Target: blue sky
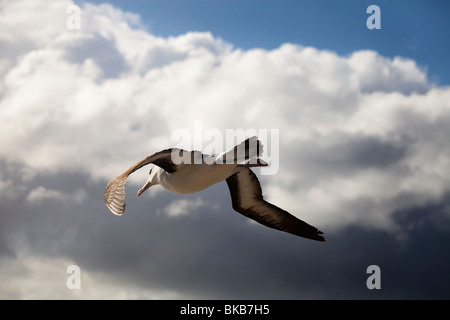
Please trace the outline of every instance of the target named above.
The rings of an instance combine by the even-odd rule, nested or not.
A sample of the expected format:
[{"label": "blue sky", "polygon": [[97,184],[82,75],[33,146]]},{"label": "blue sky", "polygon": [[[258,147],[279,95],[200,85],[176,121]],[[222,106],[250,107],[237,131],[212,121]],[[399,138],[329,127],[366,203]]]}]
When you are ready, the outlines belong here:
[{"label": "blue sky", "polygon": [[[144,24],[153,34],[161,36],[176,36],[191,31],[208,31],[239,48],[250,49],[255,47],[273,49],[287,42],[334,51],[340,55],[347,55],[356,50],[369,49],[374,50],[387,57],[399,56],[412,58],[422,67],[426,68],[431,80],[440,84],[450,84],[450,65],[448,61],[450,21],[447,16],[450,9],[450,2],[443,0],[430,1],[416,0],[409,1],[395,0],[382,1],[348,0],[337,1],[327,0],[316,1],[312,0],[301,1],[289,0],[276,1],[266,0],[203,0],[183,1],[179,0],[121,1],[114,0],[109,2],[124,10],[139,14]],[[374,4],[381,8],[381,30],[369,30],[366,26],[366,19],[371,15],[366,13],[367,7]],[[96,0],[92,3],[104,3]]]}]

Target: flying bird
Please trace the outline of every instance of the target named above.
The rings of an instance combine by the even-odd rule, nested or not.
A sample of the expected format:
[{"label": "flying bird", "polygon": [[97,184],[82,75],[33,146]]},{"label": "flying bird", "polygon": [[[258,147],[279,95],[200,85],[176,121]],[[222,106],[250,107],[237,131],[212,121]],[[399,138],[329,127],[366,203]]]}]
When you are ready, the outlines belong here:
[{"label": "flying bird", "polygon": [[266,226],[302,237],[320,241],[325,241],[321,231],[294,216],[288,212],[264,200],[260,184],[257,177],[250,167],[260,167],[269,165],[260,158],[263,148],[262,144],[257,137],[250,137],[227,152],[216,155],[209,155],[203,154],[199,151],[188,151],[176,148],[170,148],[155,153],[138,162],[109,182],[105,189],[104,200],[107,207],[116,215],[122,216],[125,211],[125,187],[128,176],[137,170],[149,164],[156,165],[150,169],[148,180],[137,194],[139,196],[153,185],[160,185],[169,191],[182,194],[188,194],[201,191],[221,181],[226,180],[230,192],[233,209],[243,215]]}]

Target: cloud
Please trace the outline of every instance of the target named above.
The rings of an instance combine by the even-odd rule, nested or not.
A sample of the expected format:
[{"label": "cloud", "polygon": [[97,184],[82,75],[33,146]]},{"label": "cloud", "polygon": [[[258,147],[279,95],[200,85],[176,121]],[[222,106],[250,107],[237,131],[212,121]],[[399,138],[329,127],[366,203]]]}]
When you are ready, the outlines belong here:
[{"label": "cloud", "polygon": [[76,191],[69,195],[57,190],[48,189],[42,186],[40,186],[30,191],[26,197],[26,201],[32,204],[41,203],[43,200],[48,199],[64,201],[71,201],[81,203],[87,199],[87,195],[85,191],[81,189],[76,190]]},{"label": "cloud", "polygon": [[171,217],[176,217],[190,214],[191,213],[201,207],[205,204],[203,200],[200,198],[196,198],[195,200],[183,199],[173,201],[167,206],[163,209],[164,213]]},{"label": "cloud", "polygon": [[29,193],[26,199],[26,201],[30,202],[31,203],[38,203],[42,201],[44,199],[61,199],[62,197],[62,193],[56,190],[49,190],[41,186],[40,186]]},{"label": "cloud", "polygon": [[[353,228],[365,230],[376,240],[382,239],[381,233],[405,241],[424,225],[447,225],[449,214],[445,207],[450,189],[448,170],[450,166],[450,88],[436,85],[428,79],[425,69],[406,57],[387,58],[374,51],[361,50],[344,57],[330,51],[288,43],[272,50],[237,48],[207,32],[193,32],[165,38],[151,34],[136,14],[125,12],[108,4],[81,6],[82,26],[80,30],[69,30],[66,25],[68,1],[2,1],[0,15],[0,107],[2,147],[0,151],[0,182],[2,217],[0,250],[7,258],[7,270],[19,264],[36,265],[39,270],[47,268],[37,257],[40,253],[60,265],[82,261],[94,278],[105,269],[111,278],[131,271],[168,296],[202,296],[211,289],[218,296],[227,296],[203,283],[198,285],[198,291],[186,289],[194,285],[193,280],[185,279],[169,255],[181,257],[193,273],[198,266],[179,252],[184,239],[189,239],[192,256],[200,261],[206,256],[212,257],[208,266],[221,270],[221,258],[213,256],[214,244],[203,244],[205,236],[218,237],[215,245],[223,249],[227,267],[253,247],[245,246],[235,255],[225,244],[232,232],[236,248],[246,241],[236,230],[255,236],[269,231],[256,224],[242,223],[246,219],[233,214],[226,186],[219,185],[197,198],[182,198],[162,192],[148,199],[134,200],[132,188],[143,183],[143,174],[135,173],[130,179],[127,192],[127,216],[111,221],[102,202],[104,184],[135,162],[156,151],[177,144],[170,137],[180,128],[195,135],[194,123],[200,122],[204,130],[215,129],[225,134],[227,129],[279,129],[280,144],[266,147],[279,148],[279,169],[276,175],[260,176],[265,198],[324,231],[328,235],[351,242],[341,234]],[[36,297],[39,293],[29,295],[10,284],[2,293],[8,297]],[[159,242],[165,234],[155,226],[162,226],[173,235],[161,249],[143,244]],[[427,218],[419,223],[409,223],[410,213],[419,209]],[[170,270],[180,286],[168,277],[157,278],[160,270]],[[13,257],[26,249],[36,253],[37,258]],[[204,136],[193,144],[206,146],[211,142]],[[153,297],[153,292],[144,291],[130,297]],[[132,268],[123,261],[123,255],[137,264]],[[214,279],[215,273],[202,270],[206,279]],[[243,296],[250,297],[253,290],[242,287]],[[149,222],[154,223],[148,236],[144,227]],[[262,260],[265,254],[258,250],[253,258]],[[248,274],[233,274],[244,283]],[[191,219],[170,219],[187,213]],[[260,275],[272,274],[271,264]],[[112,297],[129,297],[127,293],[118,292]],[[146,249],[151,251],[151,257],[140,257]],[[434,207],[440,208],[438,216],[430,213]],[[293,244],[284,237],[278,244]],[[137,278],[129,276],[131,282],[138,286]],[[299,293],[291,287],[290,298]],[[29,273],[34,280],[38,273]],[[276,278],[284,284],[289,280]],[[130,237],[123,236],[122,228]]]},{"label": "cloud", "polygon": [[18,257],[14,259],[7,259],[3,258],[0,265],[2,288],[0,295],[1,299],[14,299],[40,300],[45,299],[56,300],[81,299],[85,300],[90,299],[113,299],[117,300],[142,299],[174,299],[179,298],[176,292],[165,290],[138,289],[129,285],[118,279],[111,280],[100,273],[95,272],[91,273],[79,265],[81,289],[69,288],[66,283],[71,275],[73,274],[68,267],[74,264],[72,261],[62,258],[50,258],[42,259],[38,257],[25,255],[21,252]]}]

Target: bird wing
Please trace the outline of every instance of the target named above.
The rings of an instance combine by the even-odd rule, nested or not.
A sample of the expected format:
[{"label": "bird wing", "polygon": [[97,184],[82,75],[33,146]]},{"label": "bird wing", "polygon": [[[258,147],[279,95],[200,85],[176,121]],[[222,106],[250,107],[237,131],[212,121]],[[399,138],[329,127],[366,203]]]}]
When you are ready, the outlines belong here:
[{"label": "bird wing", "polygon": [[233,209],[247,217],[256,221],[268,227],[272,228],[310,239],[321,241],[325,241],[321,231],[292,215],[288,212],[268,202],[263,199],[261,187],[256,175],[246,166],[240,164],[235,174],[226,179],[231,195]]},{"label": "bird wing", "polygon": [[251,136],[253,137],[248,138],[237,145],[232,149],[226,152],[216,155],[216,163],[225,163],[229,164],[234,163],[242,163],[242,162],[254,159],[262,155],[263,151],[263,143],[255,136]]},{"label": "bird wing", "polygon": [[143,159],[109,182],[105,190],[104,197],[104,201],[107,207],[116,215],[122,215],[125,210],[125,187],[127,178],[130,174],[146,165],[152,163],[162,168],[171,174],[176,171],[178,165],[172,161],[172,154],[187,152],[183,150],[174,148],[170,148],[155,153]]}]

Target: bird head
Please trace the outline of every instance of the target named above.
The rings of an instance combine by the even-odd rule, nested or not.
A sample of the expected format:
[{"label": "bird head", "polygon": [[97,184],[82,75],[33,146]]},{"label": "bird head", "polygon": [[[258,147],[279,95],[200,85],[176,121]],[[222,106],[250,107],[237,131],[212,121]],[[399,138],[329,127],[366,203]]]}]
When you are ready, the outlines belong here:
[{"label": "bird head", "polygon": [[152,186],[152,184],[153,176],[152,171],[153,167],[149,172],[149,177],[147,181],[142,188],[138,190],[137,195],[138,197],[145,191]]}]

